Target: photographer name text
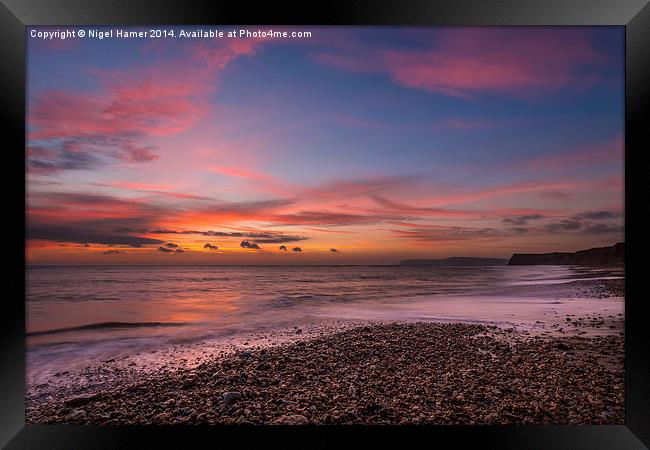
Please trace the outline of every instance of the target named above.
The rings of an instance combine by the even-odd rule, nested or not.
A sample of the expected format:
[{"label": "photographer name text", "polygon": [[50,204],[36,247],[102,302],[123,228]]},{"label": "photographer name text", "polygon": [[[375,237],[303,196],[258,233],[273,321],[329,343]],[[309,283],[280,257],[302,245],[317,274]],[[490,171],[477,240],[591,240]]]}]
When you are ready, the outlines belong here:
[{"label": "photographer name text", "polygon": [[312,31],[296,30],[252,29],[245,28],[239,29],[197,28],[193,29],[175,28],[158,28],[140,29],[118,28],[93,28],[79,27],[53,30],[30,29],[28,36],[32,39],[48,40],[83,39],[94,39],[98,40],[111,39],[273,39],[312,38]]}]

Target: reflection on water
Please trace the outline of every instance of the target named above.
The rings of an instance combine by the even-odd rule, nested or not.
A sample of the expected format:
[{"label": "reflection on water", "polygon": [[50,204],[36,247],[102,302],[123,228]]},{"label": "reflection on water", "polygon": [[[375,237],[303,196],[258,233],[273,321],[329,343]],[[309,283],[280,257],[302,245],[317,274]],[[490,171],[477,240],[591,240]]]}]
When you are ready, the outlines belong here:
[{"label": "reflection on water", "polygon": [[513,316],[527,316],[538,310],[540,303],[550,305],[571,297],[572,293],[563,287],[576,280],[622,278],[622,269],[601,269],[560,266],[473,267],[345,266],[301,266],[285,267],[259,266],[233,267],[211,266],[74,266],[37,266],[27,268],[27,330],[28,362],[30,369],[56,362],[60,365],[68,361],[88,361],[126,352],[138,351],[166,344],[293,325],[324,318],[387,319],[443,318],[482,321],[500,321]]}]

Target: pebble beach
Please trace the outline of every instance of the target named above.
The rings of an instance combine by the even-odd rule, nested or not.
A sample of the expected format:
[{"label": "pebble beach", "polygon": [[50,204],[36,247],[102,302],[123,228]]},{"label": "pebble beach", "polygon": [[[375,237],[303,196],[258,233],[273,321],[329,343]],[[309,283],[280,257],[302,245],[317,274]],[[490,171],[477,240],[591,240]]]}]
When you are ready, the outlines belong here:
[{"label": "pebble beach", "polygon": [[[550,337],[491,326],[454,323],[387,323],[343,325],[312,329],[309,336],[300,328],[280,333],[274,345],[253,344],[249,341],[195,361],[193,365],[170,366],[153,371],[139,370],[134,364],[119,368],[119,363],[112,361],[95,368],[95,376],[109,380],[101,389],[64,390],[62,396],[32,397],[26,410],[29,423],[126,424],[530,424],[556,423],[577,424],[623,424],[624,418],[623,335],[559,336]],[[595,329],[613,326],[622,329],[622,319],[609,318],[593,320]],[[565,327],[580,328],[587,318],[567,318]]]}]

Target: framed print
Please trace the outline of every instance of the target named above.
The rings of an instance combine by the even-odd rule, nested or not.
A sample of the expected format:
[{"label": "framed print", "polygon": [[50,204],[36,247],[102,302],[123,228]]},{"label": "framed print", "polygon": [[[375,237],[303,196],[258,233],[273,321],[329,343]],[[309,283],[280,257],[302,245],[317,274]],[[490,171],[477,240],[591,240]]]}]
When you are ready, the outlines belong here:
[{"label": "framed print", "polygon": [[7,1],[2,2],[3,108],[7,130],[8,173],[25,174],[10,190],[13,235],[6,243],[23,263],[6,265],[19,292],[7,296],[3,346],[2,444],[10,448],[113,448],[162,445],[293,445],[309,447],[424,441],[495,448],[643,448],[649,445],[648,338],[640,280],[639,220],[632,220],[647,134],[650,8],[645,1],[629,1],[614,5],[575,1],[543,3],[359,2],[292,9],[276,5],[244,7],[218,3]]}]

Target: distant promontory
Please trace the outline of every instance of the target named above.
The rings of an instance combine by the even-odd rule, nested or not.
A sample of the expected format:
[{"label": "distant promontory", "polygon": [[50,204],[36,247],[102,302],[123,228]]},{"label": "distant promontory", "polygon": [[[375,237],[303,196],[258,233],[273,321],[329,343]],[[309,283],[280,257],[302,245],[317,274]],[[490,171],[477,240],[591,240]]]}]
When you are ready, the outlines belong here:
[{"label": "distant promontory", "polygon": [[624,241],[609,247],[594,248],[578,251],[574,253],[560,252],[537,254],[529,254],[517,253],[513,254],[508,263],[509,266],[520,265],[583,265],[587,266],[610,265],[620,265],[624,264]]},{"label": "distant promontory", "polygon": [[469,257],[450,257],[443,259],[412,259],[400,261],[399,265],[402,266],[504,266],[508,264],[508,260],[506,259],[489,258]]}]

